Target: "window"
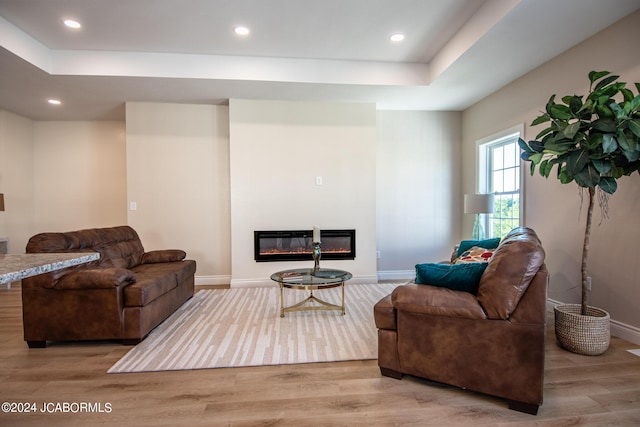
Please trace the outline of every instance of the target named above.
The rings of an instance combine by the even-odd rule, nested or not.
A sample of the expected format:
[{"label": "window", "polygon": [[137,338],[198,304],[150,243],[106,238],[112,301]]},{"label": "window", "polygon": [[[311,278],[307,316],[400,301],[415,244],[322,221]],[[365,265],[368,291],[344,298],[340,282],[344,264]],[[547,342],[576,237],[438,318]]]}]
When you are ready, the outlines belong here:
[{"label": "window", "polygon": [[484,228],[487,232],[487,237],[502,237],[521,223],[521,183],[520,150],[518,144],[518,139],[521,134],[521,126],[479,141],[478,149],[479,193],[494,193],[494,213],[484,216]]}]

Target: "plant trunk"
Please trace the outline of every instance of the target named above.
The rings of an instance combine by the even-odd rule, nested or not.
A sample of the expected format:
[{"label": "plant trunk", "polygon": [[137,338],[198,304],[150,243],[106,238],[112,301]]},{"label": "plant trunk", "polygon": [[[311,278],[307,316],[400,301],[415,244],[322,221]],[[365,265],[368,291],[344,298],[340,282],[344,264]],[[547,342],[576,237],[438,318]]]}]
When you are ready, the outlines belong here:
[{"label": "plant trunk", "polygon": [[596,191],[595,187],[588,187],[589,201],[583,246],[581,267],[582,281],[581,304],[581,315],[587,315],[587,299],[588,295],[587,278],[588,277],[587,270],[587,262],[589,247],[590,236],[593,212],[594,207],[595,191]]}]

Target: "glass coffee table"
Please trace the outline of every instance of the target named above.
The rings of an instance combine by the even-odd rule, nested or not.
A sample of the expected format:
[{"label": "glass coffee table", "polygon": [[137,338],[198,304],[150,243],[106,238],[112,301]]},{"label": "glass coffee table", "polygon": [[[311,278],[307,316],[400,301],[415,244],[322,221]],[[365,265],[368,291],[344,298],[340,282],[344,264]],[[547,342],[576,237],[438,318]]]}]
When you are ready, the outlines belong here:
[{"label": "glass coffee table", "polygon": [[[337,310],[341,311],[341,316],[345,314],[344,282],[352,278],[352,274],[346,271],[336,269],[320,268],[316,269],[310,268],[301,268],[281,271],[272,274],[270,278],[279,283],[280,291],[280,317],[284,317],[284,312],[290,312],[308,310]],[[341,305],[332,304],[316,297],[312,292],[315,290],[327,289],[337,287],[341,287],[342,298]],[[302,290],[306,290],[310,292],[309,296],[305,299],[293,305],[284,307],[283,288]],[[313,302],[321,305],[308,305]]]}]

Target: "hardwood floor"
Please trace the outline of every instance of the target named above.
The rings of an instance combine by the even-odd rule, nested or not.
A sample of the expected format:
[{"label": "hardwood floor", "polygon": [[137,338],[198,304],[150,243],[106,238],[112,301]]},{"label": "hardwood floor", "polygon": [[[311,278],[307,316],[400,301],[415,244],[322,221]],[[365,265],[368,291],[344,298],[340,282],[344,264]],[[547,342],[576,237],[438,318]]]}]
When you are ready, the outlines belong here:
[{"label": "hardwood floor", "polygon": [[[640,358],[625,350],[640,347],[615,338],[606,354],[598,357],[578,356],[556,347],[551,321],[548,336],[545,381],[545,401],[537,416],[510,411],[503,400],[441,385],[410,377],[399,380],[381,377],[375,360],[331,363],[130,374],[106,374],[107,369],[132,347],[113,342],[55,343],[44,349],[28,349],[22,337],[21,299],[19,283],[9,289],[0,289],[0,402],[35,403],[36,413],[0,413],[0,426],[83,426],[106,425],[131,426],[255,426],[268,425],[291,426],[313,425],[376,426],[514,426],[527,425],[550,426],[640,426]],[[104,412],[77,412],[82,401]]]}]

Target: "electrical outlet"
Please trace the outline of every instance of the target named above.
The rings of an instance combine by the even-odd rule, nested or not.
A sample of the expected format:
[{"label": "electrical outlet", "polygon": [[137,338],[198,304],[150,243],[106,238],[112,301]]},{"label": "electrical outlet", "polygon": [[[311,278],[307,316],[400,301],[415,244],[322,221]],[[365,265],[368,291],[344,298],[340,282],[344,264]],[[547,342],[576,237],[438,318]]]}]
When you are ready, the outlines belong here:
[{"label": "electrical outlet", "polygon": [[587,276],[586,281],[587,279],[587,290],[590,291],[591,291],[592,287],[592,283],[591,283],[592,281],[590,276]]}]

